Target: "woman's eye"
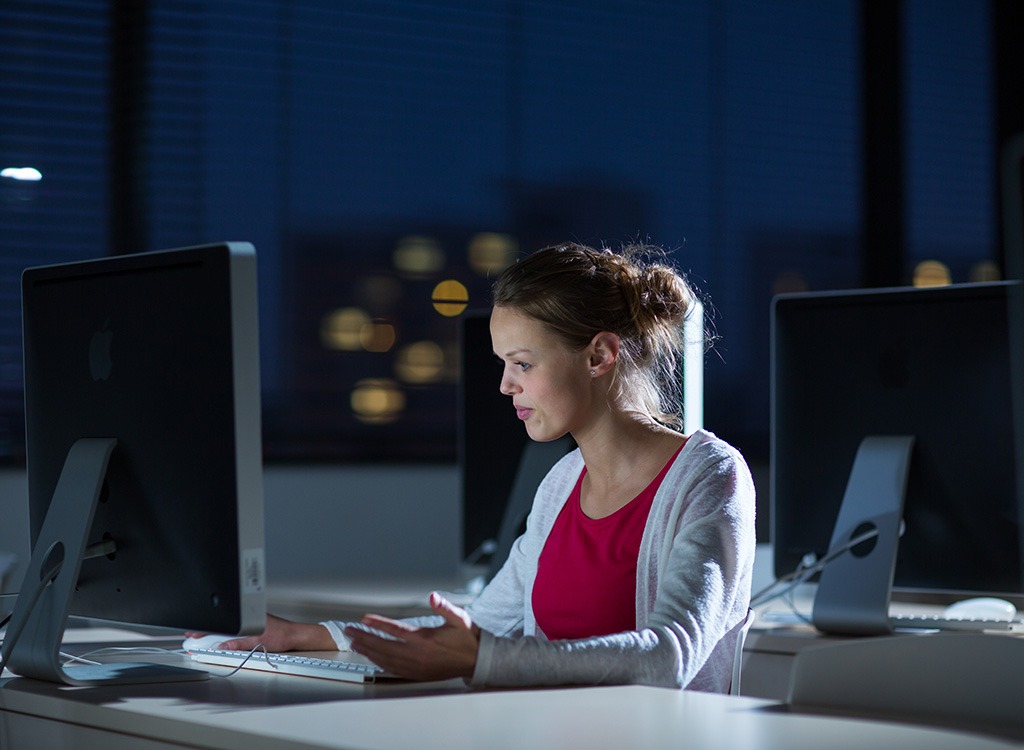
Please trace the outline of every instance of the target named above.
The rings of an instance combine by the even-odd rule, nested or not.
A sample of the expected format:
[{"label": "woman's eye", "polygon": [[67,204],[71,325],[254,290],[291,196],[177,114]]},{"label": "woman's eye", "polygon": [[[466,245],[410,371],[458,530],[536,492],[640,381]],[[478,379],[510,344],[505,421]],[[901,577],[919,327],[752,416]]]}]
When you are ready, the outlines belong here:
[{"label": "woman's eye", "polygon": [[523,362],[517,362],[513,364],[515,364],[520,367],[522,371],[524,371],[528,370],[531,366],[530,364]]}]

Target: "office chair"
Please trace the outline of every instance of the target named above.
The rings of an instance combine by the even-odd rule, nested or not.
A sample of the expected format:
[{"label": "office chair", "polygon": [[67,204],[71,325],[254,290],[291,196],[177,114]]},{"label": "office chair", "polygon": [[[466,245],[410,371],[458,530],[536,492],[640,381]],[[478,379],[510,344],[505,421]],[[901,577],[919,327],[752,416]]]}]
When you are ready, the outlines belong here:
[{"label": "office chair", "polygon": [[742,661],[746,637],[755,619],[755,612],[751,609],[744,620],[741,624],[737,633],[734,656],[733,671],[729,694],[732,695],[741,695],[741,683]]}]

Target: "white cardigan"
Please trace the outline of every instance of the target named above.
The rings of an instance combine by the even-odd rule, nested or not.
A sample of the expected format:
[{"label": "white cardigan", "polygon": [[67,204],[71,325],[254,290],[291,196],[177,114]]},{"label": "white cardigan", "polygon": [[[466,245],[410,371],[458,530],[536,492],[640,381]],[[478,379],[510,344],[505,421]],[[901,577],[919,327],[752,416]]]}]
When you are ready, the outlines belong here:
[{"label": "white cardigan", "polygon": [[[749,471],[739,452],[707,431],[694,432],[676,458],[656,494],[641,541],[637,571],[636,602],[637,631],[576,640],[549,641],[537,629],[532,606],[532,591],[540,552],[585,463],[577,449],[558,462],[539,485],[524,534],[516,541],[504,566],[467,610],[482,630],[473,686],[519,686],[572,684],[644,684],[720,692],[729,690],[737,631],[748,611],[755,544],[755,494]],[[349,644],[341,632],[344,623],[330,622],[325,623],[341,649]],[[423,625],[440,624],[440,617],[412,618]]]}]

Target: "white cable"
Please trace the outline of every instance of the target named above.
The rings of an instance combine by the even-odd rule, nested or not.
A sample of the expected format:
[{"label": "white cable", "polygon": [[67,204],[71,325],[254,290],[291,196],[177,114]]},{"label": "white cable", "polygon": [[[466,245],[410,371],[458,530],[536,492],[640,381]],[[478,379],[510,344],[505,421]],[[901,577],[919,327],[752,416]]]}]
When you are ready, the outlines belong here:
[{"label": "white cable", "polygon": [[241,670],[257,650],[262,650],[264,661],[275,670],[279,670],[279,668],[270,657],[264,644],[260,643],[250,650],[242,662],[232,669],[232,671],[225,675],[214,675],[225,678],[229,678],[233,676],[240,670]]},{"label": "white cable", "polygon": [[[63,663],[78,662],[89,665],[98,666],[103,662],[93,661],[87,657],[110,653],[133,654],[169,654],[173,655],[187,653],[180,649],[167,649],[156,647],[133,646],[129,647],[104,647],[92,650],[80,655],[75,655],[60,651],[60,656],[67,660]],[[233,668],[227,675],[213,675],[220,677],[228,678],[237,673],[253,656],[257,650],[262,650],[265,661],[275,670],[279,669],[270,656],[262,642],[254,647],[246,656],[242,663]]]},{"label": "white cable", "polygon": [[[834,559],[856,546],[879,535],[878,529],[872,529],[851,539],[839,547],[828,551],[825,556],[808,567],[803,567],[803,562],[792,572],[784,576],[763,589],[751,598],[751,606],[759,606],[787,594],[801,584],[821,571]],[[784,584],[789,584],[780,591],[773,593],[773,589]]]}]

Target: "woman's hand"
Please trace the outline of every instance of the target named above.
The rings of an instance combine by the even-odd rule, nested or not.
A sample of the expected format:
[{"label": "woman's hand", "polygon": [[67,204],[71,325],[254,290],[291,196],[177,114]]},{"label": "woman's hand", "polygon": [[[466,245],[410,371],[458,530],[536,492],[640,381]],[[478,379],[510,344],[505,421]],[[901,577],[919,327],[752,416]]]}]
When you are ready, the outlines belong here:
[{"label": "woman's hand", "polygon": [[471,620],[465,610],[454,605],[435,592],[430,595],[430,604],[435,613],[444,617],[444,625],[432,628],[420,628],[376,615],[366,615],[361,622],[392,637],[384,638],[354,627],[345,628],[345,635],[350,638],[352,650],[361,654],[394,675],[417,680],[441,680],[456,677],[471,678],[475,668],[481,630]]},{"label": "woman's hand", "polygon": [[[299,650],[308,651],[336,651],[337,646],[325,627],[319,624],[297,623],[267,614],[265,630],[262,634],[232,638],[223,642],[218,648],[249,651],[261,644],[269,652],[282,652]],[[203,634],[197,633],[185,633],[189,637]]]}]

